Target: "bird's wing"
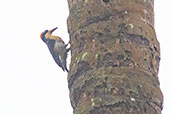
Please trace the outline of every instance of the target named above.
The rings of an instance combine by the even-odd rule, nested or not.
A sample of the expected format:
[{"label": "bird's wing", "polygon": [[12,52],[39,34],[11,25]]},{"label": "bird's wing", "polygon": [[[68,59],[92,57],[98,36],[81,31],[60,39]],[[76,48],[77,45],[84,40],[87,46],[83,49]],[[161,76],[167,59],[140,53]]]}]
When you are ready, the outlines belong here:
[{"label": "bird's wing", "polygon": [[52,51],[52,55],[54,59],[58,66],[62,68],[64,70],[63,66],[62,65],[61,61],[58,54],[53,52]]},{"label": "bird's wing", "polygon": [[59,67],[61,67],[64,71],[64,69],[61,62],[59,58],[59,54],[56,52],[55,52],[53,48],[54,48],[55,42],[54,40],[49,40],[48,43],[48,47],[51,54],[53,58]]}]

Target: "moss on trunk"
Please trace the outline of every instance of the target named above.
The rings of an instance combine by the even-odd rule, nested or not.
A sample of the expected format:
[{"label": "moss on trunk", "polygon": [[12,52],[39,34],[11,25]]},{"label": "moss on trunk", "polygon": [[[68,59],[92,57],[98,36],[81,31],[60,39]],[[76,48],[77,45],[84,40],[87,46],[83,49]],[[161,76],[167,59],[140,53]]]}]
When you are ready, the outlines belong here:
[{"label": "moss on trunk", "polygon": [[156,38],[154,27],[153,0],[68,0],[70,13],[68,19],[68,30],[70,35],[71,45],[71,57],[70,71],[68,75],[68,79],[71,103],[74,110],[74,114],[161,114],[163,98],[159,85],[158,77],[158,73],[160,57],[160,49],[159,44]]}]

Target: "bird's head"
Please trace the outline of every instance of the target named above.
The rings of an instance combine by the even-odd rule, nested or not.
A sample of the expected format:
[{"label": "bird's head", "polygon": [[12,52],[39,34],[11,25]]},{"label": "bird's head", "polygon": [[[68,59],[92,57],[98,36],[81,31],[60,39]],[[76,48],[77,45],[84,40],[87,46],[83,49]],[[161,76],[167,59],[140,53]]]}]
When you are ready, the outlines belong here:
[{"label": "bird's head", "polygon": [[51,37],[51,35],[58,27],[53,28],[55,29],[50,30],[46,30],[40,34],[40,38],[46,43],[47,40],[50,35]]}]

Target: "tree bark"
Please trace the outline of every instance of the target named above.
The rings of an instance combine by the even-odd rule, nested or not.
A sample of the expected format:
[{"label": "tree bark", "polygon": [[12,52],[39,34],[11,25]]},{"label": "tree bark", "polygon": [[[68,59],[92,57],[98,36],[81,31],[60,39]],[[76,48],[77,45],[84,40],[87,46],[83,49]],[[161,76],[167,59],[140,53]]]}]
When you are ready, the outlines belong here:
[{"label": "tree bark", "polygon": [[68,28],[71,44],[71,58],[70,71],[68,75],[68,84],[70,92],[70,98],[72,106],[74,110],[74,114],[161,114],[163,100],[163,96],[159,86],[158,75],[160,56],[159,42],[157,40],[154,28],[154,0],[68,0],[69,7]]}]

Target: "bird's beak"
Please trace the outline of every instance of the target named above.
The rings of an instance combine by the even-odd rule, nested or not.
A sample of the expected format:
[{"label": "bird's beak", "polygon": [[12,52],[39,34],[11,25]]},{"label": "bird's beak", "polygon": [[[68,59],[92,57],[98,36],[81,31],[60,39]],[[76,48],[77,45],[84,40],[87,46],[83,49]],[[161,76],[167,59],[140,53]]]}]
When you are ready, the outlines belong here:
[{"label": "bird's beak", "polygon": [[57,27],[49,31],[51,34],[59,27]]}]

